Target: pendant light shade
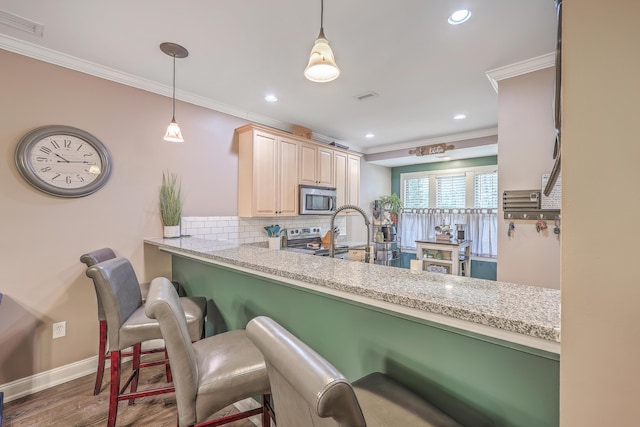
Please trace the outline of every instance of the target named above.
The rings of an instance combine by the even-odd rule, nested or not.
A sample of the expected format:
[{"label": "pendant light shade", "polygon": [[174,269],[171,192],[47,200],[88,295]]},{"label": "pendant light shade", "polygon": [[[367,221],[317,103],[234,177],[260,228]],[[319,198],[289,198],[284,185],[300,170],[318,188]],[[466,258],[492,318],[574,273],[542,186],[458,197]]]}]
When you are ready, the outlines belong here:
[{"label": "pendant light shade", "polygon": [[188,56],[188,51],[183,47],[175,43],[165,42],[160,45],[160,49],[166,54],[173,57],[173,91],[172,102],[173,108],[172,119],[168,127],[165,135],[163,139],[169,142],[183,142],[184,140],[180,129],[175,119],[175,58],[184,58]]},{"label": "pendant light shade", "polygon": [[336,79],[339,75],[340,71],[335,61],[334,56],[328,41],[325,37],[323,27],[323,0],[321,0],[321,21],[320,32],[311,51],[309,62],[304,72],[305,77],[309,80],[315,82],[328,82]]},{"label": "pendant light shade", "polygon": [[165,135],[163,139],[169,142],[184,142],[184,140],[180,129],[174,117],[168,127]]}]

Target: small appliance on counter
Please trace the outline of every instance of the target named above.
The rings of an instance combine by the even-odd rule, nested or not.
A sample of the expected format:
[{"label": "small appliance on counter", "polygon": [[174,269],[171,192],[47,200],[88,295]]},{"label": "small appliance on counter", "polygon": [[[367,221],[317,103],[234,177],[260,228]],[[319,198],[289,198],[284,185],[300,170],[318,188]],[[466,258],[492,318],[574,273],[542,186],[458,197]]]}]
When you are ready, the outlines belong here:
[{"label": "small appliance on counter", "polygon": [[[288,250],[312,255],[329,256],[329,248],[322,245],[322,234],[320,226],[310,226],[312,227],[294,228],[287,228],[286,232],[287,238],[287,248],[282,248]],[[335,245],[335,258],[348,259],[348,246],[342,245]]]}]

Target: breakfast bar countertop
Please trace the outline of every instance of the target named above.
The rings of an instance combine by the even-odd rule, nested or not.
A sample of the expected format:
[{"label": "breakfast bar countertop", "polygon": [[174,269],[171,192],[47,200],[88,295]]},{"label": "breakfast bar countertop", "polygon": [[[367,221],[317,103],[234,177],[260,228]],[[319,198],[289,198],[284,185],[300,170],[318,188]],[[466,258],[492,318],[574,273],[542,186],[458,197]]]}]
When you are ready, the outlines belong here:
[{"label": "breakfast bar countertop", "polygon": [[454,328],[555,354],[560,353],[560,290],[554,289],[426,272],[303,254],[287,251],[269,249],[249,244],[239,245],[226,241],[220,241],[191,237],[172,239],[157,238],[145,239],[145,243],[156,246],[161,250],[177,255],[234,268],[344,298]]}]

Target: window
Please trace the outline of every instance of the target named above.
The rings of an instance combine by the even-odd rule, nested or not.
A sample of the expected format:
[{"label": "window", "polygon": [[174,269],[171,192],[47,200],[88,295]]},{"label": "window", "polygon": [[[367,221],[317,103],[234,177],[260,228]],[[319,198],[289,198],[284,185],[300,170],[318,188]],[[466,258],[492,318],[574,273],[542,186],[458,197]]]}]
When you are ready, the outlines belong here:
[{"label": "window", "polygon": [[407,173],[401,174],[401,196],[405,208],[491,208],[496,209],[498,205],[498,176],[495,165],[487,167],[480,167],[441,171],[431,171]]},{"label": "window", "polygon": [[[429,211],[406,211],[401,215],[399,233],[403,248],[410,250],[415,249],[416,240],[435,238],[436,226],[443,225],[465,224],[465,239],[471,240],[471,255],[478,257],[497,257],[498,191],[498,178],[496,166],[480,167],[450,170],[418,172],[401,174],[401,195],[405,208],[411,209],[428,208],[437,208]],[[479,211],[466,210],[466,208],[482,209]]]}]

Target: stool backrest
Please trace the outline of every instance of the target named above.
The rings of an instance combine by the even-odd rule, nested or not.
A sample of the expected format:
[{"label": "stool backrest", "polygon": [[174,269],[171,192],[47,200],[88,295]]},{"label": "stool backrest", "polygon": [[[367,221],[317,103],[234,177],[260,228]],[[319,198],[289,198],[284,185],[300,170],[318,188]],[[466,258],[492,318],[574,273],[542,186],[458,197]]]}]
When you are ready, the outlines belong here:
[{"label": "stool backrest", "polygon": [[256,317],[247,324],[246,331],[248,336],[263,354],[265,360],[275,406],[278,427],[298,427],[303,426],[326,427],[366,427],[366,423],[352,386],[338,370],[321,356],[269,317]]},{"label": "stool backrest", "polygon": [[142,304],[142,298],[138,280],[131,264],[126,258],[118,257],[93,265],[87,269],[86,275],[93,280],[99,299],[103,306],[108,328],[109,342],[109,347],[111,351],[119,350],[119,330],[122,325]]},{"label": "stool backrest", "polygon": [[145,305],[145,312],[148,317],[158,321],[168,354],[171,365],[175,390],[179,421],[178,425],[193,425],[196,420],[196,396],[198,385],[198,371],[195,353],[188,330],[184,310],[174,286],[169,280],[164,277],[160,277],[152,280]]},{"label": "stool backrest", "polygon": [[111,259],[116,258],[115,252],[110,248],[102,248],[82,255],[80,259],[83,263],[90,267],[101,262]]},{"label": "stool backrest", "polygon": [[[111,259],[116,258],[116,254],[112,249],[108,248],[103,248],[81,255],[80,261],[84,263],[88,267],[90,267],[101,262]],[[97,305],[98,309],[98,320],[106,320],[103,307],[96,288]]]}]

